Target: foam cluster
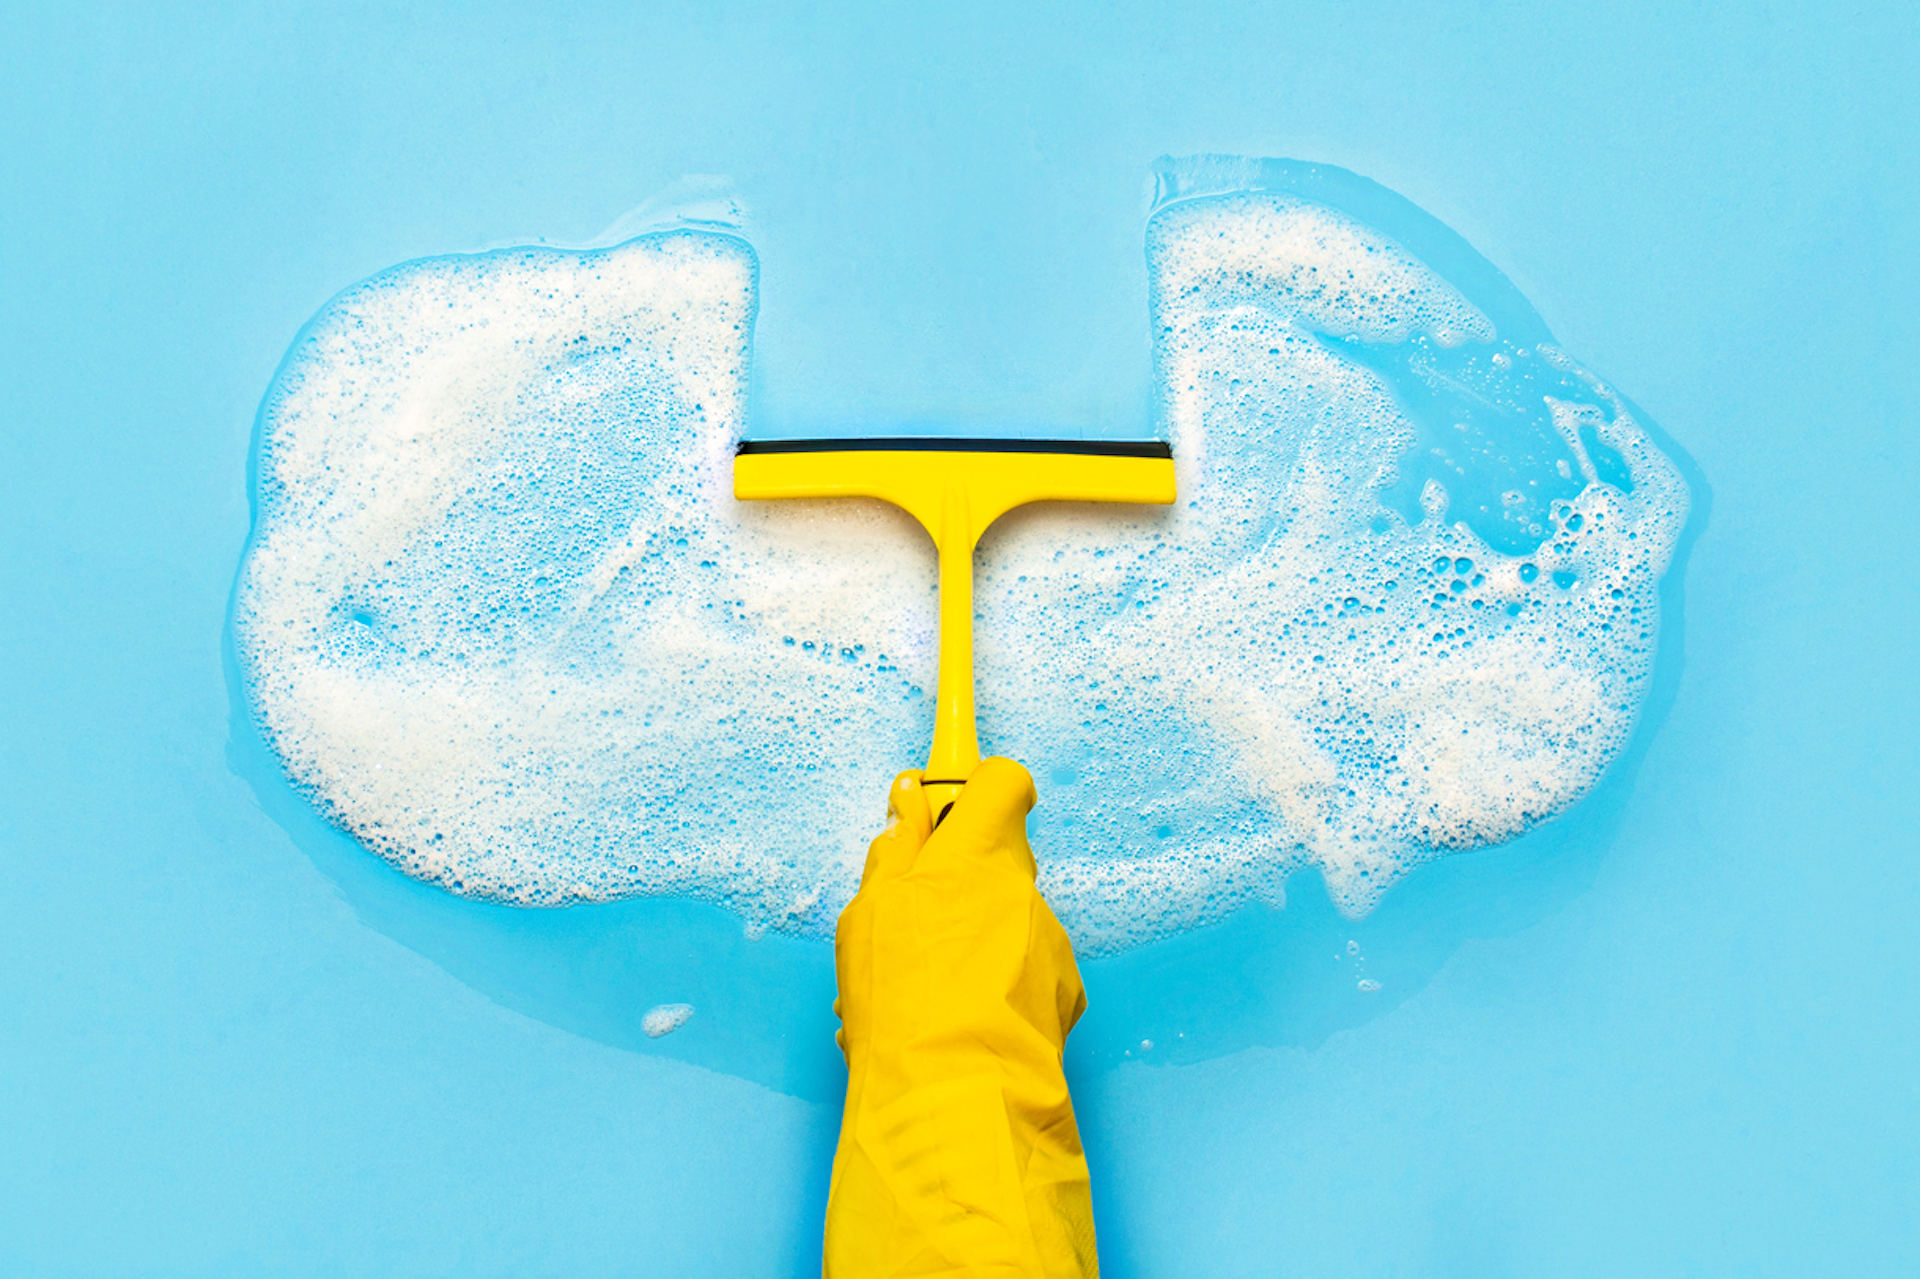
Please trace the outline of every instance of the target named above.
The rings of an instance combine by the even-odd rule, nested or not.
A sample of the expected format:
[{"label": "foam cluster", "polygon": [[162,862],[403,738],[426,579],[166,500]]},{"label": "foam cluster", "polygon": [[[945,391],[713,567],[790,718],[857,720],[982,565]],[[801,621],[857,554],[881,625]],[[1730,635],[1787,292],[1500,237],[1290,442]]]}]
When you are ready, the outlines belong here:
[{"label": "foam cluster", "polygon": [[643,1032],[650,1038],[660,1038],[675,1031],[692,1018],[695,1010],[693,1005],[682,1003],[655,1005],[642,1018],[641,1025]]},{"label": "foam cluster", "polygon": [[906,517],[874,504],[753,509],[731,499],[731,448],[743,425],[756,270],[749,248],[730,236],[676,232],[589,254],[539,250],[429,260],[392,270],[336,298],[299,338],[262,410],[256,530],[236,595],[236,644],[260,721],[293,781],[334,821],[406,873],[459,893],[532,907],[660,893],[708,898],[779,929],[828,928],[864,857],[863,832],[879,823],[891,774],[919,751],[934,655],[927,622],[932,577]]},{"label": "foam cluster", "polygon": [[[1441,853],[1506,841],[1581,799],[1627,741],[1651,671],[1658,630],[1658,586],[1687,515],[1686,486],[1615,394],[1556,350],[1502,346],[1488,317],[1392,241],[1331,209],[1282,195],[1244,193],[1171,205],[1149,225],[1153,325],[1164,423],[1174,449],[1182,501],[1167,514],[1027,507],[989,534],[983,571],[982,719],[1003,751],[1052,766],[1036,828],[1050,900],[1066,903],[1077,943],[1097,953],[1219,917],[1250,898],[1282,903],[1287,875],[1317,866],[1340,908],[1357,917],[1411,866]],[[1420,357],[1403,362],[1485,404],[1529,400],[1560,455],[1506,499],[1503,513],[1538,517],[1522,554],[1503,553],[1450,513],[1447,486],[1428,478],[1413,522],[1382,502],[1421,437],[1390,380],[1354,348],[1398,344]],[[1477,450],[1432,448],[1464,478]],[[1625,485],[1606,482],[1594,457],[1601,449]]]},{"label": "foam cluster", "polygon": [[[589,253],[526,250],[408,264],[346,292],[319,314],[291,351],[261,415],[256,526],[236,598],[236,644],[258,719],[293,781],[334,821],[407,873],[464,894],[531,906],[669,893],[724,903],[759,929],[826,935],[852,892],[892,774],[924,756],[934,680],[935,559],[917,525],[881,503],[736,503],[730,496],[731,447],[744,431],[756,264],[736,237],[679,231]],[[1686,514],[1686,488],[1616,395],[1555,350],[1502,345],[1488,317],[1389,239],[1331,209],[1283,196],[1251,193],[1173,204],[1149,225],[1153,321],[1164,418],[1181,476],[1177,508],[1028,507],[995,525],[980,552],[977,631],[982,747],[1026,761],[1043,797],[1032,826],[1048,898],[1083,950],[1108,952],[1216,918],[1249,898],[1279,899],[1287,874],[1316,865],[1342,908],[1360,914],[1408,867],[1442,852],[1505,840],[1580,799],[1626,741],[1649,676],[1658,629],[1657,587]],[[1421,436],[1377,353],[1489,399],[1523,404],[1558,450],[1501,498],[1500,549],[1449,510],[1447,484],[1429,476],[1410,520],[1388,500]],[[1437,449],[1432,476],[1474,466],[1474,449]]]}]

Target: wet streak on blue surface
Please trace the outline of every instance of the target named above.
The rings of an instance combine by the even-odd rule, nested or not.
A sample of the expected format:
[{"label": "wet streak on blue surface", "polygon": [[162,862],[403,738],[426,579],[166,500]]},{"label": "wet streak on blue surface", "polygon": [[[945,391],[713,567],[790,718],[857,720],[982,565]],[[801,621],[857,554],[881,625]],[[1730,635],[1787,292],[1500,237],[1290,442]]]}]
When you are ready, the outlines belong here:
[{"label": "wet streak on blue surface", "polygon": [[[1109,1274],[1905,1274],[1920,1266],[1915,810],[1916,439],[1913,22],[1908,7],[1574,8],[1456,12],[1183,5],[1081,14],[697,7],[555,13],[15,7],[0,38],[0,449],[5,734],[0,743],[0,1271],[33,1274],[801,1274],[813,1269],[834,1117],[825,947],[745,938],[721,913],[666,902],[534,915],[451,901],[388,872],[263,785],[223,667],[224,606],[247,521],[243,466],[257,399],[298,326],[338,287],[404,259],[537,237],[579,242],[682,173],[729,172],[752,207],[766,300],[757,349],[756,421],[773,433],[946,427],[1121,435],[1148,418],[1141,180],[1157,154],[1211,151],[1322,156],[1406,195],[1507,273],[1564,343],[1681,439],[1711,485],[1712,515],[1686,564],[1685,661],[1661,659],[1663,720],[1587,805],[1519,844],[1425,867],[1352,926],[1297,876],[1288,905],[1088,968],[1096,1006],[1072,1046]],[[664,1040],[637,1029],[647,1007],[684,1000],[700,1011]],[[1455,275],[1440,240],[1411,246]]]}]

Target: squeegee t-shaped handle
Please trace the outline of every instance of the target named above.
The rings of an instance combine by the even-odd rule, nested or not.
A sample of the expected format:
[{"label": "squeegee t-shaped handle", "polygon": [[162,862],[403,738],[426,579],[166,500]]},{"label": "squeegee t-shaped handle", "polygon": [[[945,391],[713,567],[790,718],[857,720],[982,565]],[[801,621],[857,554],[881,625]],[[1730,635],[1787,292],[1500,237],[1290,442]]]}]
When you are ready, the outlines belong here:
[{"label": "squeegee t-shaped handle", "polygon": [[1045,500],[1171,504],[1175,499],[1175,475],[1170,446],[1160,442],[900,438],[741,442],[733,470],[736,499],[866,497],[883,499],[911,513],[933,539],[939,554],[939,664],[933,740],[926,775],[927,798],[937,824],[980,761],[974,706],[972,556],[980,536],[1001,515],[1019,505]]}]

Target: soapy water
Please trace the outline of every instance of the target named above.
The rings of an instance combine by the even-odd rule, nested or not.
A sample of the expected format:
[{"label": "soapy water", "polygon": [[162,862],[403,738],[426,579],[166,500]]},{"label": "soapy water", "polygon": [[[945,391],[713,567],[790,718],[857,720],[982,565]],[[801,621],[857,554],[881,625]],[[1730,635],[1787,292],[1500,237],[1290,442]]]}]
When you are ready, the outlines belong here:
[{"label": "soapy water", "polygon": [[[935,558],[910,518],[876,501],[735,503],[730,455],[743,432],[757,269],[742,239],[682,230],[587,253],[527,249],[403,265],[337,297],[296,341],[261,413],[256,526],[235,599],[236,648],[257,718],[292,780],[328,817],[406,873],[462,894],[532,906],[670,893],[726,904],[758,930],[826,936],[853,888],[892,773],[924,757],[934,681]],[[1407,869],[1440,853],[1503,842],[1579,801],[1625,744],[1648,684],[1658,633],[1658,584],[1687,515],[1686,487],[1617,394],[1549,344],[1509,342],[1465,296],[1393,240],[1329,206],[1268,190],[1173,200],[1148,225],[1151,313],[1163,429],[1174,448],[1182,498],[1172,509],[1036,505],[1003,518],[982,542],[976,591],[981,744],[1031,766],[1042,797],[1031,826],[1048,898],[1084,953],[1109,952],[1221,917],[1246,900],[1282,901],[1287,875],[1313,865],[1344,912],[1359,916]]]}]

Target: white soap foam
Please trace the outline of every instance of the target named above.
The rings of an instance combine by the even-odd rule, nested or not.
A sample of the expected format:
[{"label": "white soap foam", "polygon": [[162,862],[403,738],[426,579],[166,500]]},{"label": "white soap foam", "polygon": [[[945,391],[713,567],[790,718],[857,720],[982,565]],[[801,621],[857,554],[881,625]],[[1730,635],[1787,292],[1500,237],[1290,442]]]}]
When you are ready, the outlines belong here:
[{"label": "white soap foam", "polygon": [[[730,498],[731,446],[743,430],[755,273],[750,250],[731,236],[677,232],[591,253],[524,251],[412,263],[344,293],[303,334],[268,399],[261,434],[259,519],[237,597],[236,644],[261,723],[294,780],[330,817],[407,873],[468,894],[533,906],[670,892],[728,904],[759,928],[823,936],[852,892],[893,771],[920,760],[930,722],[935,594],[932,549],[909,518],[875,502],[738,504]],[[1157,365],[1183,496],[1172,511],[1031,507],[1001,521],[982,546],[978,635],[983,746],[1027,761],[1043,795],[1034,828],[1048,899],[1085,951],[1107,952],[1219,917],[1249,897],[1278,901],[1286,874],[1314,864],[1344,910],[1363,913],[1394,878],[1425,857],[1507,839],[1578,800],[1625,742],[1652,666],[1660,579],[1686,513],[1686,488],[1616,397],[1555,351],[1538,351],[1570,390],[1547,407],[1586,486],[1556,505],[1537,551],[1505,556],[1447,517],[1445,489],[1429,480],[1413,525],[1380,505],[1415,434],[1384,382],[1327,341],[1493,347],[1493,325],[1445,282],[1384,237],[1331,210],[1282,196],[1251,194],[1172,205],[1150,227]],[[1600,478],[1587,439],[1623,459],[1631,491]]]},{"label": "white soap foam", "polygon": [[656,1005],[642,1017],[642,1030],[649,1038],[660,1038],[675,1031],[691,1019],[695,1012],[694,1005],[682,1003]]},{"label": "white soap foam", "polygon": [[[1028,507],[989,534],[982,577],[981,716],[1000,748],[1020,758],[1065,761],[1039,827],[1049,897],[1067,903],[1076,941],[1098,952],[1220,916],[1250,897],[1283,902],[1283,879],[1302,864],[1318,866],[1339,906],[1359,916],[1410,866],[1443,852],[1505,841],[1579,800],[1625,743],[1652,669],[1659,584],[1688,510],[1685,485],[1614,394],[1554,351],[1540,351],[1587,400],[1546,406],[1588,480],[1575,498],[1553,505],[1551,531],[1530,555],[1503,555],[1447,515],[1446,489],[1429,480],[1416,525],[1380,505],[1416,432],[1383,379],[1338,352],[1339,341],[1493,344],[1493,325],[1445,282],[1386,238],[1329,209],[1284,196],[1246,194],[1171,205],[1150,224],[1153,320],[1165,420],[1180,473],[1181,503],[1165,515]],[[1583,427],[1619,455],[1632,477],[1631,493],[1600,480],[1577,431]]]},{"label": "white soap foam", "polygon": [[877,503],[744,508],[730,497],[731,445],[742,427],[755,272],[750,250],[732,237],[681,232],[587,254],[540,250],[432,260],[394,270],[336,298],[300,339],[264,409],[258,526],[237,593],[237,645],[262,724],[293,779],[335,821],[407,873],[462,893],[533,906],[667,892],[705,897],[787,930],[827,929],[859,866],[893,772],[918,751],[931,672],[932,555],[907,517]]}]

